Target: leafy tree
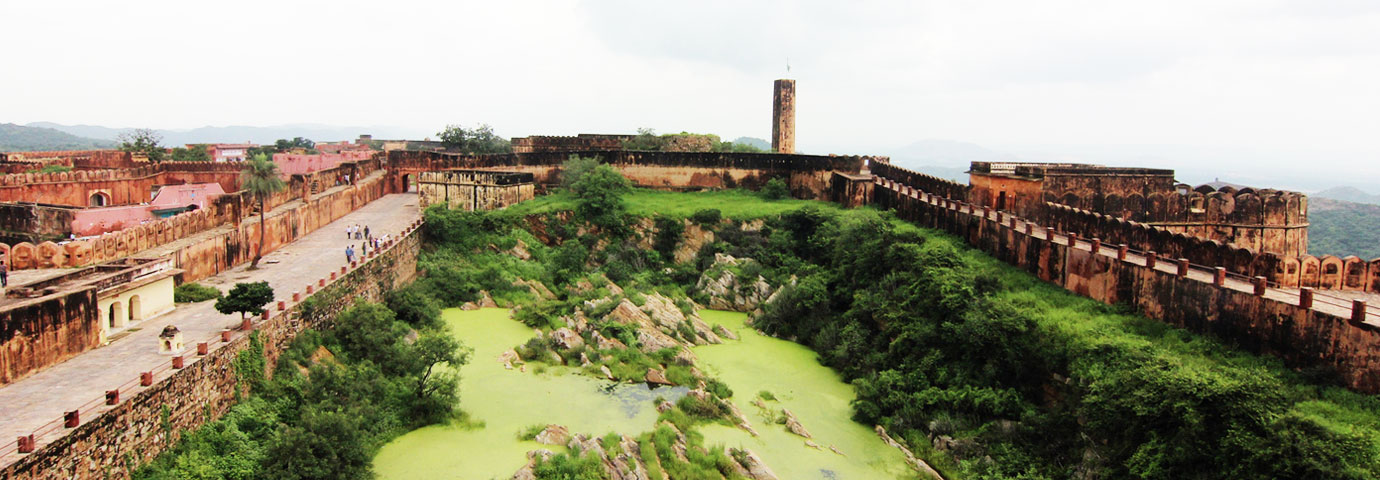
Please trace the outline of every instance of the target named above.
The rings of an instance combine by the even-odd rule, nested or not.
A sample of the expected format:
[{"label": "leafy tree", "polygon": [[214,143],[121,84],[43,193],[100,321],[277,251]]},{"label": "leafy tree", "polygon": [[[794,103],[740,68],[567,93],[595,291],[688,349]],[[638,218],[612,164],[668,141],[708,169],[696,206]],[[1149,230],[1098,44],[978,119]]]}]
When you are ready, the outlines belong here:
[{"label": "leafy tree", "polygon": [[570,188],[576,180],[582,177],[591,170],[596,167],[601,163],[599,157],[582,157],[572,154],[562,165],[560,177],[562,187],[566,188]]},{"label": "leafy tree", "polygon": [[310,152],[314,151],[315,142],[309,139],[302,137],[296,137],[291,140],[281,139],[276,140],[274,146],[278,152],[286,152],[295,149],[302,149]]},{"label": "leafy tree", "polygon": [[[417,418],[426,423],[439,421],[452,411],[455,403],[459,381],[458,368],[467,363],[471,352],[458,341],[442,329],[430,329],[422,332],[416,341],[409,350],[413,364],[412,370],[416,372],[414,414]],[[440,368],[443,364],[450,368]]]},{"label": "leafy tree", "polygon": [[265,155],[256,155],[247,162],[241,173],[241,186],[257,200],[260,212],[259,233],[259,240],[255,255],[250,267],[251,270],[256,269],[261,258],[266,231],[265,226],[265,219],[267,211],[265,207],[266,199],[273,194],[286,189],[286,184],[279,175],[278,166]]},{"label": "leafy tree", "polygon": [[194,144],[187,148],[178,147],[172,148],[171,159],[174,161],[184,162],[189,161],[211,161],[212,159],[204,144]]},{"label": "leafy tree", "polygon": [[778,200],[791,197],[789,188],[783,180],[778,177],[774,177],[767,182],[760,192],[762,197],[768,200]]},{"label": "leafy tree", "polygon": [[663,150],[665,143],[661,137],[657,136],[654,130],[650,128],[639,128],[636,136],[623,142],[623,149],[633,151],[659,151]]},{"label": "leafy tree", "polygon": [[163,161],[166,151],[160,144],[162,137],[154,129],[141,128],[121,133],[117,136],[120,150],[145,155],[150,161],[157,162]]},{"label": "leafy tree", "polygon": [[385,295],[385,301],[389,309],[396,313],[397,319],[418,328],[432,328],[441,326],[441,305],[436,299],[425,293],[419,285],[414,283],[404,288],[390,291]]},{"label": "leafy tree", "polygon": [[286,428],[268,447],[264,463],[266,471],[274,474],[274,478],[285,480],[339,479],[346,480],[373,478],[372,459],[366,441],[366,434],[361,424],[363,419],[344,413],[333,411],[328,407],[307,408],[302,414],[300,425]]},{"label": "leafy tree", "polygon": [[512,151],[510,141],[495,134],[490,126],[482,123],[473,129],[468,129],[460,125],[451,124],[446,126],[443,131],[437,133],[439,140],[450,150],[470,154],[510,153]]},{"label": "leafy tree", "polygon": [[265,305],[273,300],[273,290],[266,281],[247,283],[237,283],[226,296],[220,298],[215,305],[216,310],[223,314],[241,313],[243,319],[249,313],[257,315],[263,313]]},{"label": "leafy tree", "polygon": [[599,165],[577,178],[570,186],[577,199],[575,211],[576,216],[593,224],[604,228],[619,237],[626,228],[623,217],[626,209],[622,196],[631,189],[630,182],[610,165]]}]

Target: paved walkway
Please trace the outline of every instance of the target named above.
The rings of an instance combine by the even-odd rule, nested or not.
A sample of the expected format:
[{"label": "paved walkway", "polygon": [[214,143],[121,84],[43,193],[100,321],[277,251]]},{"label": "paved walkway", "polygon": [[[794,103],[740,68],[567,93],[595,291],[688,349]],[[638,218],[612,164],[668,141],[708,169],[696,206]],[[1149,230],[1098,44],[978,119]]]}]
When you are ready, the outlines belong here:
[{"label": "paved walkway", "polygon": [[[211,301],[180,305],[173,312],[134,325],[109,343],[8,385],[0,386],[0,446],[11,447],[17,437],[28,434],[56,420],[60,421],[63,414],[103,398],[104,392],[138,379],[140,373],[170,363],[170,356],[158,353],[157,336],[166,325],[176,325],[182,332],[188,353],[194,355],[196,343],[217,336],[222,329],[239,325],[239,315],[223,315],[215,310]],[[362,240],[346,240],[345,227],[352,224],[369,225],[372,234],[395,236],[420,216],[417,194],[390,194],[265,256],[258,270],[250,271],[243,265],[197,282],[227,291],[237,282],[268,281],[275,291],[275,298],[288,299],[293,291],[304,291],[305,286],[338,270],[345,262],[344,248],[353,243],[358,251]],[[0,456],[0,465],[10,464],[18,456]],[[38,444],[42,445],[53,439],[37,436]],[[10,448],[0,448],[0,452],[10,452]]]}]

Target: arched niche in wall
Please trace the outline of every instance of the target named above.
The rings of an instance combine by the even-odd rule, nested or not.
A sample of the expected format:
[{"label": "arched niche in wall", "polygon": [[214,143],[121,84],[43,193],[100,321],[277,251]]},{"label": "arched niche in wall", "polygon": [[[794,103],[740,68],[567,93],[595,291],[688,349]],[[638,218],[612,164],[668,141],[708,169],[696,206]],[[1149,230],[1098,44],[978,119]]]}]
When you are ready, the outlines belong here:
[{"label": "arched niche in wall", "polygon": [[1343,265],[1343,275],[1342,284],[1344,290],[1364,290],[1367,278],[1367,266],[1366,262],[1355,256],[1348,256],[1342,259]]},{"label": "arched niche in wall", "polygon": [[1306,287],[1317,288],[1321,277],[1321,261],[1317,258],[1311,255],[1306,255],[1300,258],[1300,274],[1299,287]]},{"label": "arched niche in wall", "polygon": [[1318,288],[1325,289],[1340,289],[1342,285],[1342,278],[1343,262],[1337,257],[1331,255],[1327,255],[1321,258],[1321,268]]}]

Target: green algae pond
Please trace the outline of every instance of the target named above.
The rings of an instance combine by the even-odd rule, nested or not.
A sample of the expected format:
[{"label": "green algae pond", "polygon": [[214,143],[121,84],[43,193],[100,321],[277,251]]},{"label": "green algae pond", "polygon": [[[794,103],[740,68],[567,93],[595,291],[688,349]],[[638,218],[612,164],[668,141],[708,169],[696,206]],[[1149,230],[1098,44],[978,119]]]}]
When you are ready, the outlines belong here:
[{"label": "green algae pond", "polygon": [[[518,439],[518,432],[535,424],[559,424],[576,433],[599,436],[612,432],[634,436],[654,429],[657,416],[653,401],[658,397],[674,400],[686,392],[681,387],[649,389],[645,384],[617,384],[583,375],[575,368],[555,367],[540,373],[507,369],[499,359],[503,352],[529,340],[535,331],[510,318],[508,310],[492,308],[467,311],[448,309],[442,314],[453,334],[474,351],[469,364],[461,368],[461,407],[471,419],[467,425],[437,425],[413,431],[386,444],[374,459],[374,469],[382,479],[475,479],[508,478],[526,462],[526,451],[558,448]],[[812,351],[796,343],[764,336],[744,324],[745,314],[704,310],[700,314],[707,323],[722,324],[742,339],[694,348],[700,368],[726,383],[735,393],[731,400],[747,414],[761,437],[753,437],[743,430],[721,425],[698,426],[708,444],[752,449],[783,479],[872,479],[915,478],[901,454],[881,441],[869,427],[850,421],[853,390],[834,372],[818,363]],[[791,410],[822,448],[817,450],[773,421],[782,408]],[[752,404],[760,391],[769,391],[777,400],[764,402],[769,411]]]}]

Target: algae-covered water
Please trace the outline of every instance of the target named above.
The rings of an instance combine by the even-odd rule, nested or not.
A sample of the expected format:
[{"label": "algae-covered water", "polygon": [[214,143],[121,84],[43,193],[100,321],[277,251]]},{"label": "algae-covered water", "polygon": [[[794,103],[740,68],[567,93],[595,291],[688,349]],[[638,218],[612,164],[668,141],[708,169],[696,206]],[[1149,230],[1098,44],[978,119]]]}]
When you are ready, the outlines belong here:
[{"label": "algae-covered water", "polygon": [[[455,336],[475,351],[469,364],[461,368],[461,406],[476,426],[447,425],[427,427],[408,433],[384,446],[374,460],[375,471],[384,479],[475,479],[508,478],[526,462],[526,452],[539,448],[560,449],[517,439],[517,432],[531,425],[552,423],[567,426],[571,432],[600,436],[612,432],[634,435],[653,429],[657,415],[652,402],[658,396],[674,399],[683,394],[683,388],[649,390],[645,385],[614,384],[578,374],[574,369],[552,368],[541,374],[506,369],[498,359],[503,352],[528,340],[535,332],[510,317],[506,309],[447,310],[442,315]],[[722,380],[736,392],[733,401],[747,414],[762,437],[754,438],[741,430],[715,425],[701,426],[707,445],[742,446],[754,450],[783,479],[887,479],[902,476],[912,478],[899,453],[882,443],[869,428],[850,421],[852,389],[830,370],[818,364],[812,352],[801,345],[760,335],[743,324],[743,313],[702,311],[702,318],[735,331],[742,340],[695,348],[701,368]],[[767,406],[790,409],[825,450],[813,450],[782,426],[767,421],[750,402],[760,390],[770,390],[778,399]],[[826,450],[835,445],[846,457]]]}]

